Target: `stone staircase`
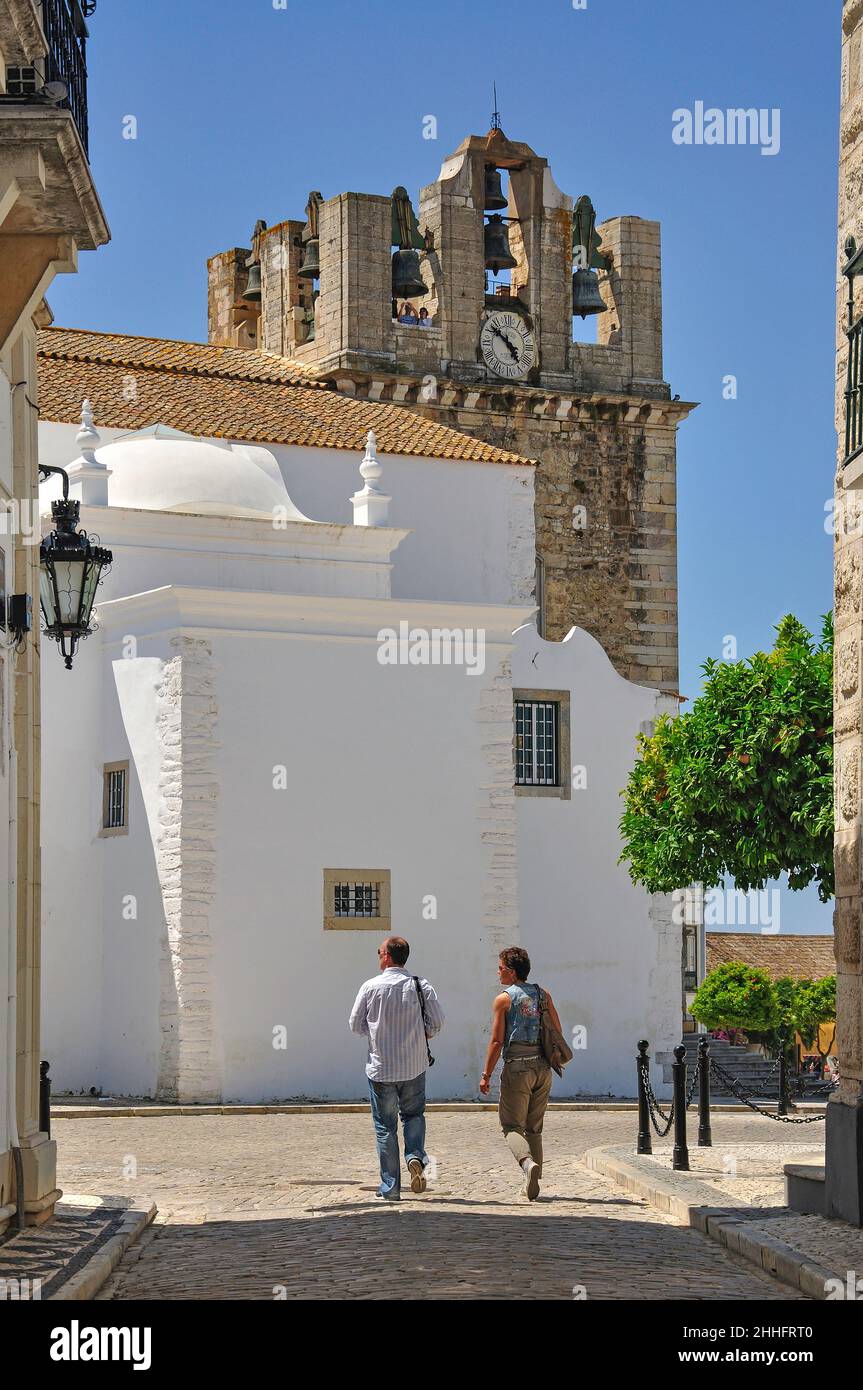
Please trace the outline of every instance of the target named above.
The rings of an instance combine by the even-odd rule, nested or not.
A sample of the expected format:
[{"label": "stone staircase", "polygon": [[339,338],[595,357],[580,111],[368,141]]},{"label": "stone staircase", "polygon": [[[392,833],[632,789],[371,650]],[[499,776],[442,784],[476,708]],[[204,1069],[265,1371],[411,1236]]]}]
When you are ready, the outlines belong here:
[{"label": "stone staircase", "polygon": [[[710,1039],[710,1057],[740,1083],[745,1094],[757,1100],[778,1100],[779,1088],[779,1072],[775,1059],[766,1059],[759,1053],[749,1051],[746,1047]],[[701,1034],[686,1034],[681,1040],[687,1051],[687,1065],[690,1070],[696,1065]],[[827,1094],[816,1077],[807,1078],[803,1096],[826,1100]],[[714,1077],[711,1077],[711,1097],[735,1099],[733,1092]],[[673,1055],[664,1051],[656,1057],[663,1067],[663,1080],[671,1084]],[[790,1099],[800,1098],[795,1078],[789,1077]],[[693,1072],[688,1069],[688,1084]]]}]

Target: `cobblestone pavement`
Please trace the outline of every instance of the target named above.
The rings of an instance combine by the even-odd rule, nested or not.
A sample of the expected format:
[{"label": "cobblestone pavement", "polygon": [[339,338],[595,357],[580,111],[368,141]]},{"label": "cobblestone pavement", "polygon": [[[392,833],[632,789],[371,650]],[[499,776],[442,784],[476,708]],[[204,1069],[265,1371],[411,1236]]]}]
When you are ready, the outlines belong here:
[{"label": "cobblestone pavement", "polygon": [[[531,1205],[519,1193],[518,1171],[503,1143],[494,1113],[430,1114],[427,1143],[437,1173],[426,1194],[415,1198],[407,1188],[399,1205],[375,1201],[376,1165],[371,1120],[365,1114],[76,1119],[56,1122],[61,1186],[71,1192],[151,1197],[161,1208],[156,1224],[123,1260],[99,1297],[117,1299],[374,1299],[393,1298],[589,1299],[792,1300],[798,1296],[690,1229],[674,1226],[660,1213],[579,1163],[585,1148],[634,1138],[635,1114],[551,1112],[546,1119],[546,1160],[542,1198]],[[767,1120],[717,1116],[713,1140],[771,1142]]]},{"label": "cobblestone pavement", "polygon": [[[755,1207],[764,1208],[782,1207],[785,1202],[785,1184],[783,1166],[787,1163],[824,1165],[824,1137],[822,1124],[820,1144],[783,1142],[784,1134],[773,1142],[745,1143],[737,1137],[731,1142],[724,1142],[714,1133],[712,1146],[708,1148],[689,1147],[690,1175],[716,1190],[716,1204],[721,1206],[723,1194],[729,1194]],[[668,1169],[668,1156],[658,1148],[652,1156],[642,1156],[644,1162]]]}]

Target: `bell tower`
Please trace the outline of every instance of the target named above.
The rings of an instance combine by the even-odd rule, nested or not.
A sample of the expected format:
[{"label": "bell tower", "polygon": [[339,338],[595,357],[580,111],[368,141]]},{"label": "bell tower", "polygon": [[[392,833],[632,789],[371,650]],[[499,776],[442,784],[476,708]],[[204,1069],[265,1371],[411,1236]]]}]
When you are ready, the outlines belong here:
[{"label": "bell tower", "polygon": [[[311,195],[306,220],[256,230],[252,252],[233,249],[210,260],[210,342],[230,342],[232,314],[254,346],[291,358],[347,395],[390,401],[537,461],[536,520],[541,631],[559,641],[574,623],[595,634],[622,675],[638,682],[677,691],[676,428],[693,406],[673,398],[663,375],[659,224],[629,215],[596,222],[590,198],[570,196],[557,186],[547,160],[523,143],[510,141],[496,120],[486,136],[468,136],[443,163],[437,180],[420,190],[416,213],[404,186],[389,197],[371,194]],[[246,261],[260,259],[261,301],[237,310]],[[596,315],[597,342],[576,341],[572,327],[576,315]]]}]

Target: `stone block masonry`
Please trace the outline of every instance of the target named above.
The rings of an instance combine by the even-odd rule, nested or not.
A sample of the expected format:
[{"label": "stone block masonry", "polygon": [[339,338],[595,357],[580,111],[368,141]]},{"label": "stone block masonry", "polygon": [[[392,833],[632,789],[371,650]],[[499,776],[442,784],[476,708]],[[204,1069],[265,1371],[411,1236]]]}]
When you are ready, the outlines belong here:
[{"label": "stone block masonry", "polygon": [[[557,187],[546,159],[494,129],[486,136],[468,136],[444,162],[437,180],[422,188],[415,204],[425,247],[417,261],[427,292],[412,299],[430,310],[432,328],[401,327],[393,318],[390,268],[391,200],[385,196],[346,192],[323,200],[320,209],[320,294],[316,305],[314,340],[301,342],[278,324],[296,311],[297,284],[269,274],[264,257],[263,347],[284,353],[346,394],[399,405],[538,463],[535,494],[536,547],[543,573],[543,632],[558,641],[576,624],[600,640],[621,676],[677,693],[676,428],[693,407],[673,399],[663,375],[660,227],[637,216],[609,217],[597,226],[606,263],[597,280],[607,310],[598,316],[596,343],[574,342],[572,328],[573,198]],[[507,306],[526,319],[537,347],[533,364],[520,379],[501,379],[483,358],[479,339],[488,313]],[[487,294],[484,245],[486,169],[500,170],[509,203],[504,212],[513,266],[507,297]],[[211,260],[210,341],[226,341],[226,304],[234,290],[237,251]],[[299,223],[283,223],[265,233],[264,242],[276,240]]]}]

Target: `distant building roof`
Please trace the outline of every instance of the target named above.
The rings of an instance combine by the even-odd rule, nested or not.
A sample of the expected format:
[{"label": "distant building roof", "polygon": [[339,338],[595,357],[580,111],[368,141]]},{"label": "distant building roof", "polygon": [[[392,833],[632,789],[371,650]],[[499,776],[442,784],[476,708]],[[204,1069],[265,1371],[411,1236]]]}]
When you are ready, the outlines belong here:
[{"label": "distant building roof", "polygon": [[706,935],[706,965],[708,973],[722,963],[737,961],[766,970],[772,981],[783,977],[820,979],[836,973],[833,936],[812,934],[793,935],[708,931]]},{"label": "distant building roof", "polygon": [[330,383],[311,379],[284,358],[252,350],[51,327],[38,330],[38,364],[41,419],[50,421],[79,422],[83,397],[89,397],[97,426],[137,430],[159,423],[203,437],[362,451],[369,429],[374,430],[380,452],[457,460],[523,465],[535,462],[420,416],[407,408],[340,395]]}]

